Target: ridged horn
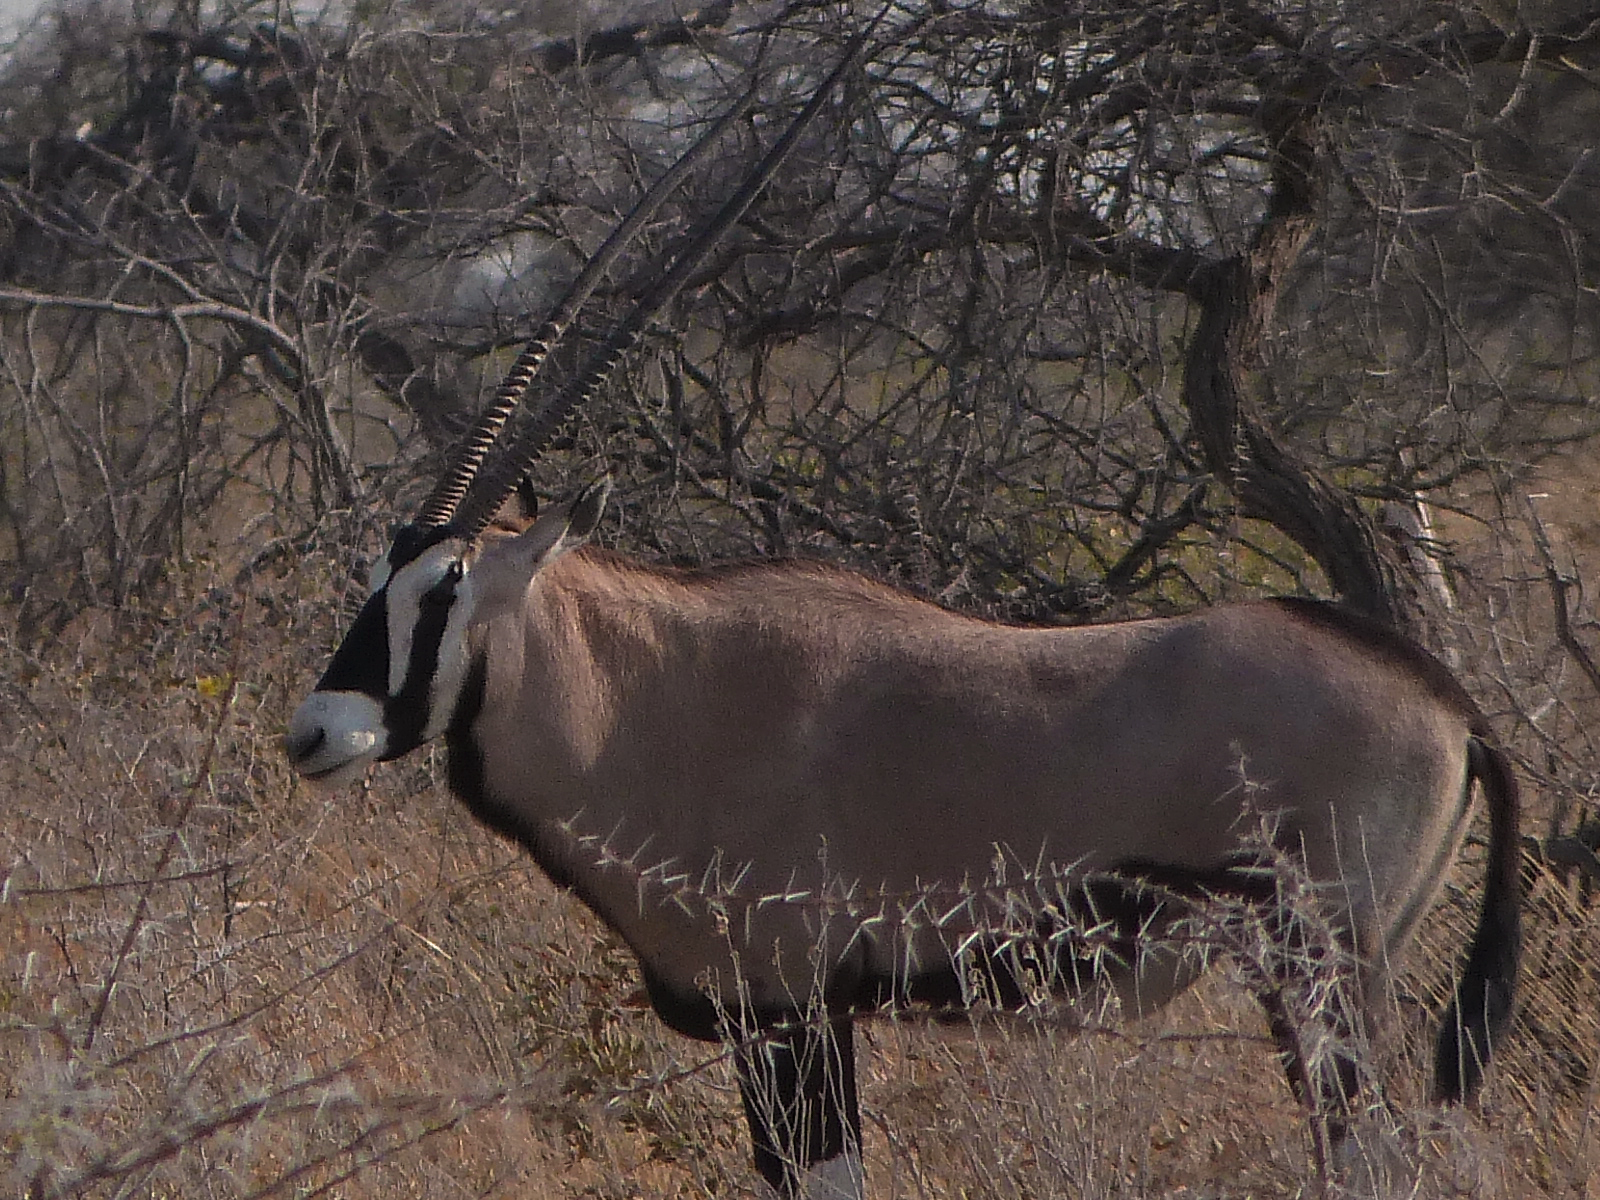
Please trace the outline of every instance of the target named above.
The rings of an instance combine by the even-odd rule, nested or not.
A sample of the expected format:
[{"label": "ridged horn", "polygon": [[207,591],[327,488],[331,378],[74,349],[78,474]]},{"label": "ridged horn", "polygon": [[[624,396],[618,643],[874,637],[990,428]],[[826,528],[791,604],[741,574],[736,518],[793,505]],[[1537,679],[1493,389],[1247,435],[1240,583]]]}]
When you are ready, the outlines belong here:
[{"label": "ridged horn", "polygon": [[853,39],[840,61],[818,87],[802,109],[729,199],[702,225],[666,271],[662,272],[588,359],[582,369],[531,418],[515,442],[474,481],[453,522],[460,534],[471,540],[479,535],[567,418],[599,389],[614,367],[694,273],[731,226],[743,216],[799,142],[800,137],[827,102],[838,82],[859,60],[873,31],[892,7],[887,3]]},{"label": "ridged horn", "polygon": [[562,338],[603,277],[666,199],[719,141],[728,128],[748,111],[756,95],[754,86],[724,112],[670,168],[656,180],[590,259],[524,346],[490,402],[450,455],[449,466],[423,505],[415,524],[427,530],[451,522],[509,417],[524,400],[550,350]]}]

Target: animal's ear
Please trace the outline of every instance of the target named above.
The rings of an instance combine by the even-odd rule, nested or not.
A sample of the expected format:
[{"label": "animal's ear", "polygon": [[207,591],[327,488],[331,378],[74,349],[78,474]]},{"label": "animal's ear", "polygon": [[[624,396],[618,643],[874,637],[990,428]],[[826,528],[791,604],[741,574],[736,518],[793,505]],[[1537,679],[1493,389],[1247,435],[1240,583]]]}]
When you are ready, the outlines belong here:
[{"label": "animal's ear", "polygon": [[606,477],[586,488],[572,501],[551,507],[515,539],[513,554],[526,562],[529,570],[538,570],[566,551],[577,548],[589,539],[598,525],[611,489],[610,477]]},{"label": "animal's ear", "polygon": [[611,477],[607,474],[588,486],[569,505],[569,524],[564,540],[569,545],[576,545],[587,541],[598,526],[613,487]]}]

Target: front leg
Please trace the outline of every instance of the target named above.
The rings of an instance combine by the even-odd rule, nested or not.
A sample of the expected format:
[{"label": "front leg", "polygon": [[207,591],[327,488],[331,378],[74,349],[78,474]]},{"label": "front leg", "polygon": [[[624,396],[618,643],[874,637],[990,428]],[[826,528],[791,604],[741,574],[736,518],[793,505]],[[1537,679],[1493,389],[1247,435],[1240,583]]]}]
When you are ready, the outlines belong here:
[{"label": "front leg", "polygon": [[861,1137],[854,1064],[852,1023],[847,1016],[816,1025],[802,1022],[740,1047],[736,1056],[744,1108],[751,1131],[756,1166],[775,1196],[788,1200],[864,1200],[864,1183],[861,1156]]}]

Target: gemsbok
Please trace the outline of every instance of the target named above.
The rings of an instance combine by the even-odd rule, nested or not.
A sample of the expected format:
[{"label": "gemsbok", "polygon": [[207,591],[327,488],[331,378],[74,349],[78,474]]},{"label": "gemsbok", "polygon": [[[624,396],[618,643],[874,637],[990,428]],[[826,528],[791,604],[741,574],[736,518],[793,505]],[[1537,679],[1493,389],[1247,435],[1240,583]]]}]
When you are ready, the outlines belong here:
[{"label": "gemsbok", "polygon": [[[833,75],[751,178],[568,386],[547,389],[544,415],[484,468],[506,418],[535,380],[541,339],[517,366],[414,524],[402,529],[374,571],[371,595],[288,730],[286,751],[303,777],[335,784],[443,737],[451,789],[482,822],[520,843],[554,881],[574,893],[631,947],[659,1018],[689,1038],[733,1040],[757,1169],[779,1196],[860,1197],[864,1192],[851,1020],[901,1006],[1025,1008],[1045,989],[1114,991],[1131,1012],[1155,1009],[1194,981],[1204,958],[1163,950],[1163,939],[1214,897],[1256,907],[1295,940],[1270,858],[1291,859],[1319,899],[1349,976],[1326,1021],[1347,1034],[1383,991],[1384,971],[1418,925],[1461,846],[1478,789],[1491,817],[1486,889],[1477,928],[1436,1048],[1435,1093],[1448,1101],[1471,1093],[1511,1012],[1520,941],[1516,783],[1479,710],[1442,664],[1400,637],[1331,605],[1297,599],[1223,606],[1187,615],[1080,627],[1017,628],[957,614],[838,568],[789,560],[670,570],[585,546],[601,522],[609,485],[599,483],[536,517],[517,511],[514,493],[542,438],[595,386],[763,185],[838,74]],[[1289,974],[1320,957],[1286,952],[1258,984],[1291,1084],[1337,1140],[1359,1088],[1349,1039],[1309,1056],[1283,1004]],[[996,923],[980,899],[1000,862],[1024,865],[1037,902],[1021,925]],[[577,285],[540,332],[545,345],[582,301]]]}]

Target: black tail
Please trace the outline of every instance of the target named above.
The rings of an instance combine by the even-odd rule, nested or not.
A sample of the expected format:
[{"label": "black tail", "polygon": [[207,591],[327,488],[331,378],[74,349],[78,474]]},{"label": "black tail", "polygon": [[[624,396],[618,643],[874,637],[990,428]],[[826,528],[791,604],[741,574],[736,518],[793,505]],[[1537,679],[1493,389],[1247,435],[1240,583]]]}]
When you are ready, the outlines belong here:
[{"label": "black tail", "polygon": [[1520,904],[1521,896],[1518,788],[1504,753],[1478,736],[1473,738],[1469,748],[1469,781],[1477,779],[1484,792],[1491,823],[1488,867],[1483,903],[1467,962],[1455,989],[1455,999],[1445,1017],[1437,1045],[1434,1090],[1436,1100],[1451,1102],[1469,1097],[1478,1087],[1495,1045],[1511,1020],[1521,945]]}]

